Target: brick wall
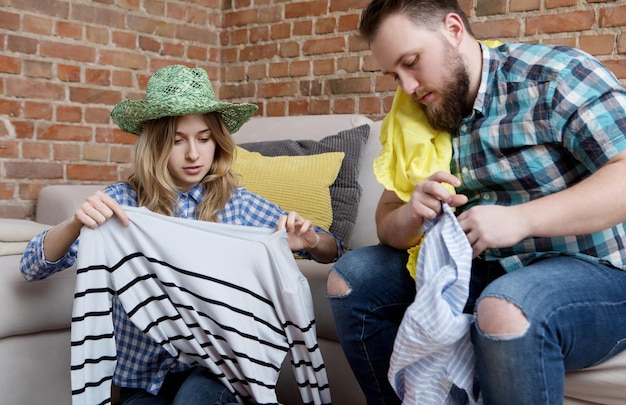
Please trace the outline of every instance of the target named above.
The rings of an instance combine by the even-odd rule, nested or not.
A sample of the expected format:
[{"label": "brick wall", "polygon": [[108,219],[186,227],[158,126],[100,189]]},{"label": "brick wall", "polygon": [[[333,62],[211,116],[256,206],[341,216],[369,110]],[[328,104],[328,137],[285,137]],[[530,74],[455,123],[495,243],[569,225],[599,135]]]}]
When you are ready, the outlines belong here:
[{"label": "brick wall", "polygon": [[[191,1],[157,0],[0,0],[0,217],[33,218],[35,197],[44,185],[58,183],[92,183],[105,184],[126,178],[129,168],[129,153],[134,137],[116,130],[109,117],[110,108],[123,98],[142,98],[148,76],[164,65],[178,63],[206,68],[220,98],[258,103],[260,115],[272,116],[339,113],[362,113],[379,120],[390,106],[395,84],[387,77],[382,77],[365,44],[354,33],[361,10],[370,0],[324,0],[302,1],[268,0],[195,0]],[[505,41],[539,42],[577,46],[598,57],[626,84],[626,0],[461,0],[479,38],[496,38]]]}]

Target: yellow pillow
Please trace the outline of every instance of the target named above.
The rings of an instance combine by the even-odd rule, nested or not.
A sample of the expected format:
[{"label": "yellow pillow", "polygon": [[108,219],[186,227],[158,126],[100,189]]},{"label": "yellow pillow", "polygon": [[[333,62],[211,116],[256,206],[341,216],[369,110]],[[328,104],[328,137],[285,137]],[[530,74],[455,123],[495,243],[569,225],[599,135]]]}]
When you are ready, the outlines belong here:
[{"label": "yellow pillow", "polygon": [[314,224],[328,231],[332,221],[332,207],[329,187],[333,184],[339,172],[345,153],[341,152],[333,152],[303,156],[283,156],[269,157],[237,147],[237,157],[233,165],[234,172],[240,175],[240,185],[274,203],[278,205],[284,210],[298,212],[303,218],[311,220]]}]

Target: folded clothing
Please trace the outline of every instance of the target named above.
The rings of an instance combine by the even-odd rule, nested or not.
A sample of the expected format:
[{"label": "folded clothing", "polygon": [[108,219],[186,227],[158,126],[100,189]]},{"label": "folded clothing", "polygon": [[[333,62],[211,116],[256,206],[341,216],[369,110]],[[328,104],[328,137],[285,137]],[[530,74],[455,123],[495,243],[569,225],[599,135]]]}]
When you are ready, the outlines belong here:
[{"label": "folded clothing", "polygon": [[0,256],[17,255],[22,255],[25,250],[26,246],[28,242],[6,242],[0,241]]},{"label": "folded clothing", "polygon": [[28,242],[36,235],[49,227],[49,225],[41,224],[33,221],[20,219],[16,219],[0,218],[0,242]]},{"label": "folded clothing", "polygon": [[50,226],[29,220],[15,219],[0,218],[0,256],[15,255],[21,255],[24,251],[28,242],[36,235]]}]

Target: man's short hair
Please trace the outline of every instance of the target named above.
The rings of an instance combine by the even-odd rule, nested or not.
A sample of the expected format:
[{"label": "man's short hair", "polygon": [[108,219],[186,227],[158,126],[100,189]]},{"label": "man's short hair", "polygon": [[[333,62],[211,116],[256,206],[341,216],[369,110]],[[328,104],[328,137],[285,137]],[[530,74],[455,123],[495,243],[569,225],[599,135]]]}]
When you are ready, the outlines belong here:
[{"label": "man's short hair", "polygon": [[359,33],[362,38],[369,42],[376,36],[383,20],[389,16],[395,14],[406,14],[417,24],[429,29],[436,30],[447,14],[453,13],[458,14],[461,18],[465,26],[466,31],[473,36],[469,22],[464,12],[461,8],[457,0],[373,0],[362,13],[359,28]]}]

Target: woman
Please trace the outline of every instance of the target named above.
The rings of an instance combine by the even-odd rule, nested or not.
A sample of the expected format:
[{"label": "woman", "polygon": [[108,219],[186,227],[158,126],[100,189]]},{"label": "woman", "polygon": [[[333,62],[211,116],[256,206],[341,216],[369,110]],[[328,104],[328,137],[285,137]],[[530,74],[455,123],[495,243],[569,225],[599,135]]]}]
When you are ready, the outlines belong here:
[{"label": "woman", "polygon": [[[251,104],[234,104],[217,101],[207,74],[202,68],[191,69],[181,65],[166,66],[154,74],[148,83],[145,100],[126,100],[118,104],[111,113],[112,119],[122,130],[139,136],[133,152],[132,163],[134,171],[126,181],[113,184],[89,197],[72,217],[38,235],[30,242],[21,260],[21,272],[27,280],[43,279],[56,272],[70,267],[75,263],[80,230],[84,226],[96,228],[114,216],[128,226],[130,221],[121,206],[145,207],[160,214],[201,220],[287,230],[289,248],[304,257],[330,263],[343,253],[341,242],[331,234],[315,226],[295,212],[286,213],[276,205],[236,185],[236,174],[231,171],[231,164],[235,156],[235,143],[231,135],[250,119],[257,107]],[[122,404],[225,404],[237,402],[235,398],[208,370],[180,363],[133,325],[117,299],[113,300],[113,316],[118,358],[112,382],[121,388]]]}]

